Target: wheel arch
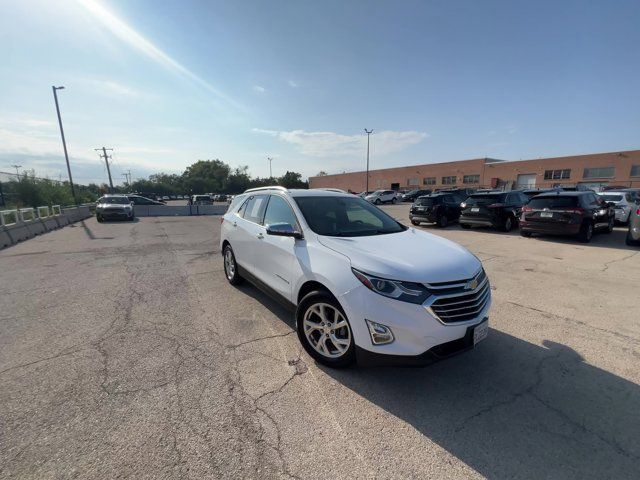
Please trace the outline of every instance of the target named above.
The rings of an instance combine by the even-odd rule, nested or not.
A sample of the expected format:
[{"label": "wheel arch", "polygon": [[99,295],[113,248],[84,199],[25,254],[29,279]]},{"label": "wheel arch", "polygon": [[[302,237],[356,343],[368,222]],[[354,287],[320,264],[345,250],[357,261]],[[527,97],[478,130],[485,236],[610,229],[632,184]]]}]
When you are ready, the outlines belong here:
[{"label": "wheel arch", "polygon": [[306,280],[300,287],[296,296],[296,305],[298,305],[303,298],[308,294],[313,291],[324,291],[330,294],[337,300],[336,296],[330,291],[330,289],[320,282],[316,280]]}]

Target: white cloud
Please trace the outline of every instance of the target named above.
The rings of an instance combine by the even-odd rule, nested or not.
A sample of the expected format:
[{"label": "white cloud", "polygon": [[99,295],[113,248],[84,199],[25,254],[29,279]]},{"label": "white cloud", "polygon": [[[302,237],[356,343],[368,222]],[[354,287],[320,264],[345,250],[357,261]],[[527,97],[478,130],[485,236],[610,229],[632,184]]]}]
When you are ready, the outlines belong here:
[{"label": "white cloud", "polygon": [[299,86],[299,84],[293,80],[288,80],[288,85],[293,88],[298,88]]},{"label": "white cloud", "polygon": [[252,88],[255,93],[262,94],[266,92],[266,89],[263,87],[259,85],[254,85]]},{"label": "white cloud", "polygon": [[232,99],[220,91],[208,82],[185,67],[163,51],[157,47],[134,29],[95,0],[76,0],[85,8],[105,27],[113,34],[157,63],[169,70],[191,80],[209,91],[218,97],[236,108],[242,107]]},{"label": "white cloud", "polygon": [[150,94],[124,84],[108,79],[95,79],[87,78],[85,79],[79,79],[79,81],[89,86],[95,93],[104,94],[109,96],[137,98],[150,96]]},{"label": "white cloud", "polygon": [[[297,147],[302,154],[316,157],[349,156],[361,155],[366,146],[366,134],[346,135],[330,132],[308,132],[303,130],[283,131],[266,130],[254,128],[254,132],[269,135]],[[428,137],[428,133],[415,131],[382,131],[371,135],[371,151],[383,155],[399,151],[419,143]]]}]

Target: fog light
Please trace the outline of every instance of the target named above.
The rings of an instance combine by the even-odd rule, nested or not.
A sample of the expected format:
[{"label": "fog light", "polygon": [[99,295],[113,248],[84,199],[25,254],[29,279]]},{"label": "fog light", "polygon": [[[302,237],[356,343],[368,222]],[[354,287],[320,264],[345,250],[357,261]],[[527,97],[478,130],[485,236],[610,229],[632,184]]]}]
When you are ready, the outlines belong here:
[{"label": "fog light", "polygon": [[375,345],[379,345],[386,344],[390,343],[394,341],[394,337],[392,332],[390,328],[382,324],[378,323],[365,319],[369,330],[372,342]]}]

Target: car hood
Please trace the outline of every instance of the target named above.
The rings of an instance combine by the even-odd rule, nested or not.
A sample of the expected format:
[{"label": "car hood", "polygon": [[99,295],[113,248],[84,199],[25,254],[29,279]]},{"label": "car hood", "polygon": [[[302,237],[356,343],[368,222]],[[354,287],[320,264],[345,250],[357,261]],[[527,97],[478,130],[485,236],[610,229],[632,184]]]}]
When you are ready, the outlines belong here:
[{"label": "car hood", "polygon": [[340,237],[318,236],[321,244],[348,257],[352,267],[367,273],[390,279],[420,283],[432,283],[452,281],[471,278],[481,267],[480,260],[459,244],[429,233],[411,228],[400,233],[357,237]]}]

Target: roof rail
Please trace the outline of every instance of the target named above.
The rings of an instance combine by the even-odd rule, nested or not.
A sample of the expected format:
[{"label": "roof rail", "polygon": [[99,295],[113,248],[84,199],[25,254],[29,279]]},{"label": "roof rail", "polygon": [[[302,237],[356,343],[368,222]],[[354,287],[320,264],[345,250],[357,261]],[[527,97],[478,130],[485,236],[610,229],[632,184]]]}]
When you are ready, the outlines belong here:
[{"label": "roof rail", "polygon": [[326,187],[318,187],[320,188],[315,188],[312,190],[321,190],[333,192],[344,193],[349,193],[344,190],[336,188]]},{"label": "roof rail", "polygon": [[245,190],[245,193],[250,192],[260,191],[267,190],[271,190],[288,191],[288,189],[284,187],[280,186],[266,186],[262,187],[258,187]]}]

